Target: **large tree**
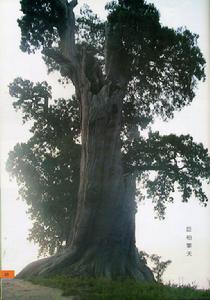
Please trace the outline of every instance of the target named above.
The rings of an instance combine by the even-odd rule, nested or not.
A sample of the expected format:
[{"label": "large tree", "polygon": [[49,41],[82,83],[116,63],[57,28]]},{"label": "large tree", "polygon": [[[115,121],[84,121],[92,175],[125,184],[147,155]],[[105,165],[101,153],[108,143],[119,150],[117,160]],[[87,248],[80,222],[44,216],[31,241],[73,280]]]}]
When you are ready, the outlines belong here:
[{"label": "large tree", "polygon": [[[22,33],[21,49],[29,53],[41,49],[45,61],[50,71],[58,69],[63,77],[71,80],[75,88],[75,98],[80,108],[81,132],[81,151],[80,176],[76,211],[70,244],[64,252],[28,265],[19,275],[20,277],[64,273],[75,275],[85,275],[113,277],[118,276],[129,276],[142,280],[154,280],[151,271],[139,260],[135,244],[135,217],[136,209],[135,196],[137,179],[142,179],[156,203],[156,210],[161,213],[164,209],[166,201],[173,201],[170,196],[177,184],[183,195],[183,200],[187,201],[193,192],[204,205],[207,199],[202,189],[202,178],[209,178],[209,158],[206,150],[200,145],[194,144],[190,136],[177,137],[173,135],[161,137],[158,133],[149,133],[146,139],[141,134],[142,130],[151,124],[156,116],[160,116],[165,120],[173,117],[174,113],[192,102],[197,81],[205,78],[204,71],[205,61],[197,45],[198,36],[185,29],[174,30],[162,26],[159,21],[159,13],[152,4],[148,4],[143,0],[121,0],[107,4],[108,15],[106,22],[102,22],[87,6],[76,20],[73,11],[78,1],[56,0],[21,0],[23,16],[18,22]],[[155,172],[149,179],[148,171]],[[42,96],[44,110],[46,97]],[[134,160],[131,165],[126,162],[130,159]],[[190,155],[192,148],[195,155]],[[22,93],[16,94],[21,98]]]}]

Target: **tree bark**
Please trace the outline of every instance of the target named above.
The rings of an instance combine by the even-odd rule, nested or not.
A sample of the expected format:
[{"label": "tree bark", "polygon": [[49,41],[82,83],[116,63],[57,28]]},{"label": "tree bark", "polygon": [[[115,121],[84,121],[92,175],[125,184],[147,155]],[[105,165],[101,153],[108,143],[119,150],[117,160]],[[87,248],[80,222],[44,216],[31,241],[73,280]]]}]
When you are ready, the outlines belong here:
[{"label": "tree bark", "polygon": [[[82,138],[82,153],[81,164],[80,185],[78,197],[78,203],[76,220],[74,230],[74,234],[71,246],[81,253],[83,263],[92,266],[90,271],[93,275],[110,276],[121,275],[126,274],[128,266],[127,264],[132,258],[135,242],[135,205],[134,198],[129,191],[136,190],[129,186],[129,179],[123,176],[120,135],[121,127],[121,111],[123,92],[118,90],[109,96],[110,87],[105,85],[97,97],[90,95],[90,99],[87,99],[85,94],[82,100],[83,107]],[[99,102],[101,107],[96,106]]]}]

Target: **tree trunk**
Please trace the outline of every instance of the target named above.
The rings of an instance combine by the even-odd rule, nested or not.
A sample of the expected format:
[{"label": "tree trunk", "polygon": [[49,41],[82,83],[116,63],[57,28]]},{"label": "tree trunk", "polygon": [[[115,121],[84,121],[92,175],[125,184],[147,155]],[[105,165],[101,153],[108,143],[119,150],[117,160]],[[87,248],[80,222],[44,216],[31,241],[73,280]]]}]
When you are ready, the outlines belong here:
[{"label": "tree trunk", "polygon": [[116,89],[112,91],[111,85],[107,84],[101,90],[98,95],[92,95],[87,85],[84,89],[81,95],[82,109],[82,147],[80,173],[80,185],[78,195],[78,203],[75,224],[74,224],[72,241],[67,250],[60,254],[33,264],[26,267],[18,276],[23,277],[38,275],[61,274],[68,274],[76,276],[103,276],[111,278],[126,276],[141,280],[154,280],[152,273],[139,259],[138,253],[135,244],[135,215],[136,211],[135,194],[135,174],[125,175],[123,171],[121,153],[121,143],[120,139],[122,103],[124,92],[120,89]]},{"label": "tree trunk", "polygon": [[[106,99],[109,105],[110,111],[106,111],[105,105],[100,111],[94,108],[94,101],[103,103],[106,96],[108,87],[106,85],[98,97],[105,97],[102,99],[96,99],[94,95],[91,99],[83,99],[83,106],[82,141],[82,151],[81,166],[80,185],[78,197],[78,205],[72,245],[76,252],[81,252],[83,266],[87,264],[90,274],[102,276],[113,276],[126,274],[128,267],[128,262],[134,254],[135,238],[135,208],[134,195],[131,195],[136,188],[129,186],[129,178],[123,176],[120,135],[121,127],[121,92],[116,93],[108,99]],[[91,110],[85,103],[90,103]]]},{"label": "tree trunk", "polygon": [[64,274],[83,276],[103,276],[111,278],[126,276],[141,280],[154,280],[153,274],[149,269],[139,258],[135,243],[135,215],[136,211],[135,196],[135,174],[125,175],[123,171],[121,152],[121,143],[120,136],[122,124],[122,105],[126,90],[127,81],[121,71],[117,72],[116,55],[107,58],[106,79],[94,57],[84,48],[82,54],[76,55],[74,35],[75,22],[73,8],[77,4],[77,0],[73,0],[68,4],[67,15],[69,20],[62,38],[64,40],[62,44],[63,55],[51,50],[48,54],[68,70],[68,74],[75,86],[77,97],[80,101],[81,107],[81,125],[82,147],[80,171],[80,184],[78,194],[78,200],[76,216],[73,230],[71,243],[64,252],[33,263],[29,265],[19,273],[18,277],[22,278],[35,275]]}]

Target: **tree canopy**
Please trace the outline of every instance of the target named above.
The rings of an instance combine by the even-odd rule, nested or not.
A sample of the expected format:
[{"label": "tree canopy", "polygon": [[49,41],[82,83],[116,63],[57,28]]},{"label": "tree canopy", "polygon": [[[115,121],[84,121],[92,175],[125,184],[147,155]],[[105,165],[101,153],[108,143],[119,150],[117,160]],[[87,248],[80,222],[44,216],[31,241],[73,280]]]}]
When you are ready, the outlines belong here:
[{"label": "tree canopy", "polygon": [[[52,104],[47,101],[51,99],[51,87],[45,82],[34,84],[28,80],[24,80],[17,78],[10,86],[10,94],[19,99],[13,103],[14,108],[22,110],[23,121],[33,121],[30,129],[32,136],[27,143],[18,143],[9,154],[7,165],[7,169],[13,177],[15,177],[19,186],[19,194],[26,202],[29,208],[28,211],[33,221],[33,226],[30,231],[29,238],[40,245],[40,254],[53,254],[55,250],[59,250],[64,245],[68,244],[70,236],[69,231],[73,224],[76,207],[76,201],[79,182],[79,172],[80,146],[77,141],[79,134],[79,120],[77,103],[74,99],[58,99]],[[43,105],[43,98],[48,105]]]},{"label": "tree canopy", "polygon": [[[77,1],[55,0],[21,0],[22,17],[18,21],[21,31],[21,50],[30,54],[40,49],[50,72],[59,70],[63,79],[71,80],[75,87],[75,96],[68,100],[62,99],[52,100],[51,87],[45,82],[34,83],[18,78],[9,86],[11,96],[18,99],[13,102],[14,108],[22,110],[24,121],[33,120],[31,130],[32,136],[28,142],[19,144],[10,153],[6,168],[17,180],[22,198],[29,204],[29,212],[35,221],[29,237],[39,243],[41,252],[53,252],[69,240],[69,229],[72,225],[79,182],[79,164],[81,148],[78,141],[81,128],[81,118],[80,87],[78,76],[78,65],[82,67],[91,87],[92,95],[99,94],[105,83],[109,83],[110,92],[123,88],[125,92],[122,109],[121,149],[125,174],[135,173],[138,181],[145,189],[147,198],[152,199],[158,216],[163,218],[167,202],[173,202],[173,195],[176,188],[181,192],[183,201],[187,202],[193,194],[205,206],[208,200],[202,188],[202,181],[210,178],[210,160],[207,149],[193,141],[192,137],[188,135],[177,136],[173,134],[161,136],[159,132],[152,132],[152,125],[157,116],[166,121],[173,118],[175,112],[192,103],[198,81],[205,79],[205,60],[197,44],[198,36],[185,28],[173,29],[161,25],[159,13],[155,7],[143,0],[121,0],[108,3],[106,9],[108,13],[106,21],[102,20],[86,5],[82,8],[78,17],[74,18],[73,7],[77,5]],[[70,53],[66,53],[66,40],[64,36],[68,33],[71,40]],[[137,198],[141,199],[145,197],[141,190],[137,191]],[[107,107],[103,109],[115,110],[115,106]],[[147,135],[142,134],[146,128]]]}]

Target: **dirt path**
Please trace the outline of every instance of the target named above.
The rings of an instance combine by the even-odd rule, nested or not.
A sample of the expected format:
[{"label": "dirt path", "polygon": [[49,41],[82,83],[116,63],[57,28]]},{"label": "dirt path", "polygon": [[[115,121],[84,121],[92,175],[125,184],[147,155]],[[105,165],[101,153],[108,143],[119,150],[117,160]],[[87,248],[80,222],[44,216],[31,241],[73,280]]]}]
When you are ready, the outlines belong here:
[{"label": "dirt path", "polygon": [[2,280],[2,298],[1,300],[51,300],[76,300],[79,298],[75,297],[66,297],[60,295],[62,295],[62,291],[58,289],[51,288],[33,284],[27,281],[22,280],[18,279],[10,279],[4,280],[6,279]]}]

